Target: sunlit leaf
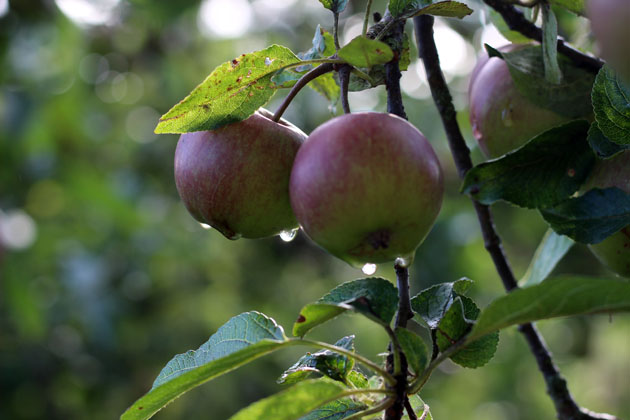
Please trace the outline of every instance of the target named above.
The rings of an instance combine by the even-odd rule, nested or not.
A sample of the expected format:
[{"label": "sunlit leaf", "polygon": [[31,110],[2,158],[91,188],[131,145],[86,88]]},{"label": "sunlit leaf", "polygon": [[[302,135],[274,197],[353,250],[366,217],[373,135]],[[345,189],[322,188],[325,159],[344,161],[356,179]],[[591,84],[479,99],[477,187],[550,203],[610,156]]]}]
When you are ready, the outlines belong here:
[{"label": "sunlit leaf", "polygon": [[342,384],[338,382],[320,379],[321,380],[310,380],[301,382],[284,391],[278,393],[258,401],[241,410],[228,420],[295,420],[307,414],[322,405],[338,397],[341,397],[346,389]]},{"label": "sunlit leaf", "polygon": [[618,278],[614,279],[577,276],[563,276],[555,278],[550,278],[537,285],[512,291],[507,295],[494,300],[483,310],[470,334],[470,339],[478,338],[494,331],[514,325],[551,318],[583,314],[623,312],[630,311],[630,281]]},{"label": "sunlit leaf", "polygon": [[285,337],[283,329],[276,324],[274,320],[258,312],[247,312],[232,318],[225,324],[205,343],[196,351],[192,351],[176,356],[169,362],[156,379],[150,392],[135,402],[120,418],[124,420],[148,419],[163,407],[182,394],[199,385],[264,355],[291,344]]},{"label": "sunlit leaf", "polygon": [[351,415],[364,410],[368,407],[363,403],[346,398],[344,398],[327,404],[298,419],[301,420],[341,420]]},{"label": "sunlit leaf", "polygon": [[526,272],[521,281],[522,286],[530,286],[541,282],[546,279],[560,261],[575,243],[569,237],[557,234],[551,229],[549,229],[538,247],[532,260]]},{"label": "sunlit leaf", "polygon": [[266,49],[242,55],[217,67],[212,73],[183,100],[162,116],[155,130],[156,133],[181,133],[215,129],[228,124],[244,120],[266,103],[280,86],[271,80],[274,74],[283,67],[300,62],[299,58],[287,48],[279,45],[272,45]]},{"label": "sunlit leaf", "polygon": [[364,36],[358,36],[352,40],[346,45],[338,51],[339,57],[355,67],[364,68],[369,68],[375,65],[387,63],[393,59],[394,55],[393,51],[386,43],[368,38]]}]

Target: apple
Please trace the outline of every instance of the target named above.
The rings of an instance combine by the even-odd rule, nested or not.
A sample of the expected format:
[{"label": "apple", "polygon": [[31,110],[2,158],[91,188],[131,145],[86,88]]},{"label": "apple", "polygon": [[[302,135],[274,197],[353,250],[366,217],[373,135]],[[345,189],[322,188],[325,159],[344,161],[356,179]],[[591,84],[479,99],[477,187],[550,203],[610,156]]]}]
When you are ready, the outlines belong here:
[{"label": "apple", "polygon": [[315,242],[330,253],[354,266],[370,263],[379,263],[394,260],[399,257],[409,260],[432,226],[440,210],[444,190],[442,173],[438,158],[424,135],[406,120],[391,114],[364,112],[343,115],[328,121],[314,130],[297,154],[291,175],[289,190],[292,208],[302,229]]},{"label": "apple", "polygon": [[[570,118],[562,116],[550,110],[538,106],[532,103],[519,93],[511,77],[507,63],[498,57],[489,58],[486,54],[480,58],[473,72],[469,86],[469,114],[473,133],[478,142],[480,148],[487,157],[494,158],[501,156],[521,146],[535,136],[554,127],[570,121]],[[498,49],[506,53],[518,49],[519,45],[509,45]]]},{"label": "apple", "polygon": [[590,19],[592,31],[595,37],[602,57],[607,60],[610,64],[626,81],[630,82],[630,3],[626,0],[589,0],[586,5],[587,17]]},{"label": "apple", "polygon": [[274,122],[270,113],[261,109],[245,120],[222,127],[216,130],[181,134],[175,153],[175,179],[178,192],[187,209],[196,220],[214,227],[229,239],[267,237],[298,226],[290,205],[288,187],[292,164],[298,150],[306,138],[305,134],[287,121]]},{"label": "apple", "polygon": [[[598,161],[595,166],[584,187],[584,189],[617,187],[630,195],[630,151],[625,151],[610,159]],[[630,277],[630,226],[627,226],[599,243],[589,245],[590,249],[601,262],[617,273],[625,277]]]}]

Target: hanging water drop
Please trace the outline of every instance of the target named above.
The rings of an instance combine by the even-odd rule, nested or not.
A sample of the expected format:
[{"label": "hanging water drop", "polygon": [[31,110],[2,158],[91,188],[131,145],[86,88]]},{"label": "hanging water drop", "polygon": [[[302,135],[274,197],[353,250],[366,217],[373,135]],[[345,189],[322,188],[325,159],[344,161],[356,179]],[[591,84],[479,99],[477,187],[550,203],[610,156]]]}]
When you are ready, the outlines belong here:
[{"label": "hanging water drop", "polygon": [[361,268],[362,272],[366,275],[371,275],[375,273],[377,268],[377,264],[367,263]]},{"label": "hanging water drop", "polygon": [[280,238],[285,242],[291,242],[297,236],[298,228],[287,231],[282,231],[279,235]]},{"label": "hanging water drop", "polygon": [[209,225],[204,223],[200,223],[200,225],[203,229],[208,230],[212,229],[213,228]]}]

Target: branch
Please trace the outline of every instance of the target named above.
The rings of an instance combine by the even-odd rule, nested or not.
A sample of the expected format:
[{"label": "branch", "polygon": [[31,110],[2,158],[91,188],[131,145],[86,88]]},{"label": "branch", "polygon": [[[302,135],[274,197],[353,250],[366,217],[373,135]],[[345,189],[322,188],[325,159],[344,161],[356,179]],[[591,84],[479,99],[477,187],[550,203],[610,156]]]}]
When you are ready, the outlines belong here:
[{"label": "branch", "polygon": [[410,420],[418,420],[418,419],[408,398],[406,398],[405,401],[405,408],[407,413]]},{"label": "branch", "polygon": [[399,306],[396,318],[395,325],[397,327],[406,327],[408,320],[412,319],[414,315],[411,308],[409,289],[409,275],[408,268],[396,261],[395,268],[399,298]]},{"label": "branch", "polygon": [[[387,111],[403,118],[407,119],[402,98],[400,83],[401,74],[399,66],[399,57],[400,51],[394,51],[395,55],[393,60],[385,64],[385,84],[387,92]],[[404,31],[404,21],[398,22],[389,29],[381,31],[384,33],[389,30],[388,37],[397,38],[402,38]]]},{"label": "branch", "polygon": [[338,70],[338,74],[340,82],[340,89],[342,108],[345,114],[350,114],[351,111],[348,99],[348,94],[350,74],[352,71],[352,67],[349,65],[344,65]]},{"label": "branch", "polygon": [[278,122],[287,108],[298,92],[310,82],[316,78],[333,70],[333,63],[325,63],[318,66],[311,70],[299,79],[293,87],[276,112],[273,117],[273,121]]},{"label": "branch", "polygon": [[[456,113],[449,90],[441,70],[438,53],[433,36],[433,28],[434,18],[430,16],[419,16],[414,19],[415,30],[420,59],[423,61],[433,98],[442,120],[453,157],[460,177],[463,178],[467,171],[472,168],[472,162],[470,158],[470,152],[465,142],[456,119]],[[547,387],[547,391],[555,405],[558,418],[562,420],[613,419],[613,417],[588,412],[577,405],[573,399],[567,387],[567,383],[554,364],[551,355],[538,331],[532,324],[523,324],[519,329],[526,339],[537,362],[539,369],[543,374]],[[517,283],[501,246],[501,242],[494,225],[489,207],[472,200],[480,223],[486,248],[490,254],[506,290],[508,291],[518,288]],[[443,354],[431,363],[429,367],[442,359]],[[483,0],[489,3],[502,3],[491,0]]]},{"label": "branch", "polygon": [[[523,13],[512,5],[502,0],[482,0],[499,13],[507,24],[510,29],[516,31],[529,38],[542,43],[543,35],[542,30],[526,18]],[[597,73],[604,63],[603,61],[597,58],[583,53],[566,43],[563,39],[559,38],[557,42],[557,47],[558,51],[573,61],[576,66],[583,68],[593,73]]]}]

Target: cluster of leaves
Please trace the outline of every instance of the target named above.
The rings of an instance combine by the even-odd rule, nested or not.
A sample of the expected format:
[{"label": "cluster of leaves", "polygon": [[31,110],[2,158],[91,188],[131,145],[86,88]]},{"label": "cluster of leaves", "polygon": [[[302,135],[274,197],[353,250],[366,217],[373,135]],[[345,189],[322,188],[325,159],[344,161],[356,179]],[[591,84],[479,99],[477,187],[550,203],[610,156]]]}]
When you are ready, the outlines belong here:
[{"label": "cluster of leaves", "polygon": [[[283,373],[277,382],[292,386],[277,394],[259,401],[239,411],[230,419],[304,419],[343,418],[381,406],[391,392],[388,387],[393,385],[394,378],[376,363],[355,352],[353,336],[345,336],[332,345],[303,338],[310,330],[346,312],[360,314],[382,326],[391,334],[405,356],[410,368],[408,393],[412,396],[419,391],[437,365],[447,358],[464,367],[475,368],[485,364],[493,357],[498,341],[498,330],[518,324],[554,317],[589,313],[625,311],[630,310],[628,283],[618,279],[596,279],[580,277],[560,277],[498,298],[481,311],[466,294],[472,284],[471,280],[465,279],[437,285],[423,291],[411,299],[417,328],[426,328],[434,340],[428,347],[423,338],[411,329],[398,327],[393,333],[390,326],[398,305],[397,289],[384,278],[366,278],[343,283],[315,302],[303,307],[293,327],[294,338],[287,338],[282,327],[269,317],[258,312],[249,312],[238,315],[227,322],[199,348],[176,356],[165,366],[156,379],[151,390],[130,407],[122,416],[124,420],[147,419],[176,398],[195,387],[267,354],[283,348],[296,345],[318,347],[324,350],[304,355]],[[368,370],[362,370],[355,362],[362,364]],[[430,355],[429,348],[437,349]],[[416,403],[422,400],[415,396]]]}]

